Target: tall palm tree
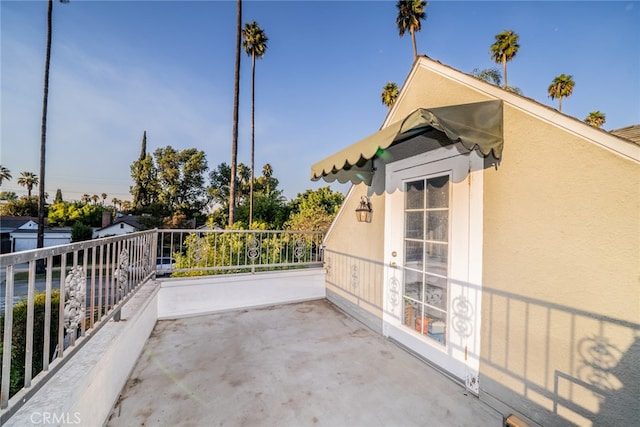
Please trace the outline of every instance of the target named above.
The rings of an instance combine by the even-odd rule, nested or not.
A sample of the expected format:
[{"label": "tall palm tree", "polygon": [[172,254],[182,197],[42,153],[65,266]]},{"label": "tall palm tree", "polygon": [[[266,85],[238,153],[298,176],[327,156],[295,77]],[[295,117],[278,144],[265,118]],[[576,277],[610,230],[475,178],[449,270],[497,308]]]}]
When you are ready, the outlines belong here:
[{"label": "tall palm tree", "polygon": [[420,0],[399,0],[396,5],[398,12],[396,23],[399,30],[400,37],[404,37],[403,36],[407,30],[410,33],[413,45],[414,61],[417,57],[416,32],[421,30],[421,20],[427,19],[425,9],[427,5],[427,2]]},{"label": "tall palm tree", "polygon": [[[45,192],[46,136],[47,110],[49,82],[49,76],[51,52],[52,38],[52,24],[53,0],[48,0],[47,27],[47,35],[45,59],[44,85],[43,88],[43,101],[41,127],[40,156],[39,174],[40,176],[38,214],[37,241],[36,247],[41,249],[44,245],[44,235],[45,207],[46,201]],[[42,262],[37,267],[40,272],[44,266]],[[69,0],[60,0],[61,3],[67,3]]]},{"label": "tall palm tree", "polygon": [[99,199],[99,196],[95,194],[91,196],[91,200],[92,200],[94,205],[96,205]]},{"label": "tall palm tree", "polygon": [[39,184],[39,180],[37,175],[31,172],[21,172],[21,176],[17,179],[17,184],[25,187],[28,193],[28,197],[31,197],[33,187]]},{"label": "tall palm tree", "polygon": [[105,192],[101,193],[102,203],[103,207],[104,205],[104,204],[108,196]]},{"label": "tall palm tree", "polygon": [[381,95],[381,99],[382,103],[390,109],[394,104],[397,99],[399,94],[399,90],[397,84],[392,82],[388,82],[383,88]]},{"label": "tall palm tree", "polygon": [[1,165],[0,164],[0,185],[2,185],[2,182],[6,180],[7,181],[11,180],[12,176],[9,169]]},{"label": "tall palm tree", "polygon": [[252,63],[252,89],[251,100],[252,104],[251,111],[251,163],[250,167],[251,171],[250,182],[250,199],[249,228],[252,224],[253,210],[254,171],[255,165],[254,159],[255,155],[254,151],[255,145],[255,62],[256,58],[261,59],[266,51],[268,38],[264,32],[259,26],[256,21],[246,24],[242,32],[243,38],[243,46],[247,54],[251,57]]},{"label": "tall palm tree", "polygon": [[81,202],[85,204],[89,204],[91,201],[91,197],[90,195],[85,193],[81,198]]},{"label": "tall palm tree", "polygon": [[584,120],[584,122],[595,128],[601,128],[604,124],[606,121],[606,115],[598,110],[597,111],[593,111],[589,113],[589,114]]},{"label": "tall palm tree", "polygon": [[575,84],[571,75],[560,74],[559,76],[555,77],[551,84],[548,88],[548,96],[552,99],[558,98],[559,102],[559,106],[557,110],[562,111],[562,99],[571,95],[573,91]]},{"label": "tall palm tree", "polygon": [[230,227],[234,222],[235,211],[236,187],[235,181],[236,181],[237,158],[238,144],[238,119],[239,113],[240,67],[242,20],[242,0],[237,0],[236,33],[236,49],[235,66],[234,89],[233,123],[232,140],[232,147],[230,172],[229,205],[229,216],[228,223]]},{"label": "tall palm tree", "polygon": [[496,64],[502,64],[504,81],[503,82],[503,88],[506,89],[508,85],[507,80],[507,62],[514,58],[520,47],[518,43],[519,35],[511,30],[505,30],[495,36],[495,42],[490,47],[491,58],[495,61]]}]

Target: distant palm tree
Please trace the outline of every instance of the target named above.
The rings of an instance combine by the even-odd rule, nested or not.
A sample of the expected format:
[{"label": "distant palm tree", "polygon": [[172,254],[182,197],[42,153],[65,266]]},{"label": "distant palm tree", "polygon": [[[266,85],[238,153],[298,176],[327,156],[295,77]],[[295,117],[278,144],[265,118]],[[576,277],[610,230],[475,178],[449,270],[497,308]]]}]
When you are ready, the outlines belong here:
[{"label": "distant palm tree", "polygon": [[381,99],[382,103],[390,109],[394,104],[397,99],[399,94],[399,90],[397,84],[392,82],[388,82],[383,88],[381,95]]},{"label": "distant palm tree", "polygon": [[514,58],[520,47],[518,43],[519,36],[511,30],[503,31],[495,36],[495,41],[490,48],[491,57],[495,62],[497,64],[502,64],[504,81],[503,84],[503,88],[506,89],[508,85],[507,80],[507,67],[506,63]]},{"label": "distant palm tree", "polygon": [[85,193],[81,198],[81,202],[85,204],[89,204],[91,201],[91,197],[90,195]]},{"label": "distant palm tree", "polygon": [[606,118],[605,114],[601,112],[598,110],[599,111],[594,111],[590,112],[588,116],[584,119],[584,122],[595,128],[601,128],[604,124],[606,122]]},{"label": "distant palm tree", "polygon": [[273,170],[272,166],[268,163],[263,166],[262,173],[265,178],[266,184],[266,194],[269,194],[271,190],[271,178],[273,174]]},{"label": "distant palm tree", "polygon": [[422,0],[399,0],[396,5],[398,12],[396,20],[396,24],[399,30],[400,37],[403,37],[406,31],[410,33],[413,45],[414,61],[417,57],[417,49],[415,32],[422,30],[420,21],[426,19],[425,9],[428,4]]},{"label": "distant palm tree", "polygon": [[95,194],[91,196],[91,200],[92,200],[94,205],[96,205],[99,199],[100,199],[98,195]]},{"label": "distant palm tree", "polygon": [[[492,83],[498,86],[501,86],[502,76],[501,71],[497,68],[491,68],[482,70],[475,68],[471,73],[473,76],[489,83]],[[510,86],[506,86],[505,90],[521,95],[523,94],[521,89],[517,87]]]},{"label": "distant palm tree", "polygon": [[244,39],[243,46],[247,54],[251,57],[252,63],[252,92],[251,97],[252,101],[251,132],[251,163],[250,167],[251,171],[250,182],[250,200],[249,225],[251,228],[253,213],[253,200],[255,160],[255,60],[263,57],[266,51],[268,39],[265,33],[259,26],[255,20],[253,22],[245,24],[242,34]]},{"label": "distant palm tree", "polygon": [[[47,111],[49,83],[49,76],[51,52],[52,40],[52,24],[53,0],[48,0],[47,27],[47,35],[45,59],[45,67],[43,93],[43,101],[41,127],[40,156],[39,172],[40,178],[38,212],[37,242],[36,247],[41,249],[44,245],[44,236],[45,206],[46,202],[45,193],[46,137]],[[40,262],[38,266],[39,271],[43,270],[44,265]],[[67,3],[69,0],[60,0],[61,3]]]},{"label": "distant palm tree", "polygon": [[28,194],[28,197],[31,197],[31,194],[33,187],[39,184],[38,176],[31,172],[21,172],[21,176],[17,180],[18,185],[24,186],[27,190]]},{"label": "distant palm tree", "polygon": [[11,180],[12,176],[9,169],[1,165],[0,164],[0,185],[2,185],[2,182],[6,180],[7,181]]},{"label": "distant palm tree", "polygon": [[236,185],[235,183],[236,179],[237,159],[238,143],[239,97],[241,44],[242,22],[242,0],[237,0],[236,27],[236,40],[234,80],[234,96],[232,134],[232,143],[229,188],[229,215],[228,222],[229,226],[233,225],[235,215]]},{"label": "distant palm tree", "polygon": [[104,204],[108,196],[105,192],[101,193],[102,203],[103,207],[104,205]]},{"label": "distant palm tree", "polygon": [[560,74],[559,76],[555,77],[552,83],[548,88],[548,96],[552,99],[558,98],[559,102],[559,106],[557,110],[562,111],[562,99],[571,95],[573,91],[575,84],[573,80],[571,75]]},{"label": "distant palm tree", "polygon": [[473,76],[489,83],[492,83],[498,86],[502,85],[501,84],[502,78],[502,74],[498,68],[493,68],[485,69],[481,70],[476,67],[471,73]]}]

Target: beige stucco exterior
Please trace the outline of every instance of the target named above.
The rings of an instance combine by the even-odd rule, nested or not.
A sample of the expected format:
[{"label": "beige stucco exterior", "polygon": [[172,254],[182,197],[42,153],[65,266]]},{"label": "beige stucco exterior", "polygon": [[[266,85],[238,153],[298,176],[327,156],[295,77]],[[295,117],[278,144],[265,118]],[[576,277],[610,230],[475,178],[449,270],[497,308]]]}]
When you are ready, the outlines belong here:
[{"label": "beige stucco exterior", "polygon": [[[539,424],[598,425],[623,422],[639,414],[640,348],[640,147],[523,97],[505,91],[426,58],[418,58],[383,126],[402,119],[418,107],[428,108],[503,99],[504,145],[502,160],[487,159],[483,175],[482,284],[482,306],[479,395],[507,415],[513,411]],[[327,237],[328,278],[327,290],[378,317],[383,309],[384,244],[385,223],[384,162],[378,161],[372,186],[353,186]],[[374,213],[372,223],[356,223],[354,212],[363,194],[371,197]],[[395,160],[412,154],[391,148],[389,157]]]}]

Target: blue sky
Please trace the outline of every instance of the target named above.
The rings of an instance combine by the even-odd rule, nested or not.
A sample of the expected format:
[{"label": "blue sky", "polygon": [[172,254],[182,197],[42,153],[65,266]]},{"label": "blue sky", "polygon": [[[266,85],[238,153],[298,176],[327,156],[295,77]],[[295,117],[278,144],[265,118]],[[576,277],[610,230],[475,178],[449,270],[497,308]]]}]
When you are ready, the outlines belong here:
[{"label": "blue sky", "polygon": [[[177,149],[196,148],[205,151],[210,169],[230,160],[232,121],[236,6],[234,1],[105,1],[72,0],[67,4],[55,3],[48,124],[46,189],[51,198],[60,187],[66,200],[79,199],[84,193],[129,199],[130,165],[138,157],[143,131],[147,130],[149,151],[169,145]],[[379,129],[388,110],[380,102],[381,89],[388,80],[402,85],[413,62],[410,37],[400,38],[395,23],[395,1],[243,1],[243,23],[256,20],[269,37],[268,50],[256,68],[256,169],[270,162],[286,197],[327,184],[309,181],[310,165]],[[563,112],[582,120],[594,109],[606,113],[605,129],[609,130],[640,123],[640,1],[525,2],[521,1],[431,1],[426,9],[427,18],[417,36],[418,52],[464,72],[495,66],[488,51],[496,33],[510,28],[520,35],[520,51],[508,65],[509,84],[520,88],[524,95],[555,108],[558,102],[547,97],[547,87],[559,73],[571,74],[576,84],[573,95],[563,101]],[[1,1],[1,131],[0,164],[11,170],[14,179],[3,183],[2,190],[26,193],[16,182],[21,170],[38,173],[42,88],[46,34],[46,1]],[[243,53],[241,78],[239,162],[250,163],[250,59]],[[343,192],[347,186],[332,187]]]}]

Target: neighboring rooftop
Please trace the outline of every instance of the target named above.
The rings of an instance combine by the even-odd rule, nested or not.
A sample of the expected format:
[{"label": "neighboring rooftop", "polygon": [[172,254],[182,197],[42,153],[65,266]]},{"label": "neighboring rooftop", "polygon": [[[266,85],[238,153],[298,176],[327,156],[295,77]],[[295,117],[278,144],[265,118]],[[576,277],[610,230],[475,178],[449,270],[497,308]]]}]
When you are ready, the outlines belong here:
[{"label": "neighboring rooftop", "polygon": [[324,299],[306,302],[171,320],[158,321],[108,422],[107,426],[160,425],[371,426],[398,425],[407,426],[502,426],[502,416],[467,392],[464,387],[340,311]]},{"label": "neighboring rooftop", "polygon": [[617,136],[628,140],[640,145],[640,123],[635,125],[629,126],[622,128],[610,131],[610,133]]}]

